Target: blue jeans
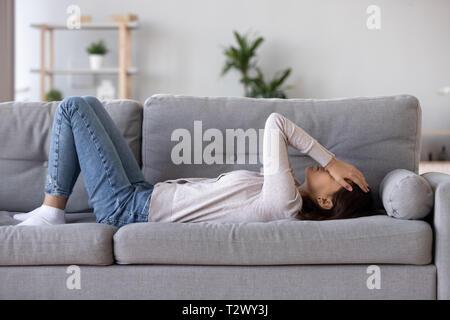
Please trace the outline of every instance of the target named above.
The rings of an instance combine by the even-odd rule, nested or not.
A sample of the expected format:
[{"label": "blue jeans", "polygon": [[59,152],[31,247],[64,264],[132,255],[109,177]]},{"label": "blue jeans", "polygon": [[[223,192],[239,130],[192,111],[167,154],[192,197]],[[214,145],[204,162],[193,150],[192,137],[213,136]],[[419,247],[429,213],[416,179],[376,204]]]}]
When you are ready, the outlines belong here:
[{"label": "blue jeans", "polygon": [[56,111],[53,124],[48,166],[48,172],[45,187],[46,194],[69,198],[81,170],[89,198],[89,204],[94,210],[97,222],[121,227],[125,224],[148,221],[150,200],[154,186],[145,181],[136,159],[118,129],[100,101],[93,97],[70,97],[61,102]]}]

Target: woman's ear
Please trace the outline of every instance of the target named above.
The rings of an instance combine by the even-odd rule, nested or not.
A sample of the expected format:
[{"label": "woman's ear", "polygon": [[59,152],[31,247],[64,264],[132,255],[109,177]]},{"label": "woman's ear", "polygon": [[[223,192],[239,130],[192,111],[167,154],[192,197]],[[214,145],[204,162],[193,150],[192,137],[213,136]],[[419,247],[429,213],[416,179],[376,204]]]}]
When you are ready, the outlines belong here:
[{"label": "woman's ear", "polygon": [[333,206],[332,199],[329,197],[325,197],[318,195],[320,196],[317,196],[316,200],[319,206],[323,208],[323,209],[330,210]]}]

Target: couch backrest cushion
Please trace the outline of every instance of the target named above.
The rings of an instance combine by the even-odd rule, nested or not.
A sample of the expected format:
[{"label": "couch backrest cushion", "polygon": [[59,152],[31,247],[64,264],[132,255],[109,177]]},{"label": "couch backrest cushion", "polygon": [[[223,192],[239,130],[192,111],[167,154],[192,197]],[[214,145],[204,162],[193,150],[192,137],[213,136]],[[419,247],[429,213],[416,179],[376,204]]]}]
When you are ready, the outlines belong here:
[{"label": "couch backrest cushion", "polygon": [[[42,203],[44,192],[44,185],[47,172],[48,156],[53,119],[58,103],[24,102],[0,103],[0,210],[8,211],[21,212],[32,210]],[[142,104],[129,100],[114,100],[104,103],[107,110],[125,137],[138,161],[141,165],[142,110]],[[88,197],[81,174],[68,201],[67,212],[79,212],[89,210]]]},{"label": "couch backrest cushion", "polygon": [[[400,168],[418,172],[420,150],[421,120],[421,108],[417,98],[407,95],[370,98],[359,97],[327,100],[305,99],[293,99],[287,100],[214,97],[198,97],[163,95],[155,95],[147,100],[144,107],[143,142],[143,168],[146,179],[153,184],[163,180],[187,177],[214,177],[223,172],[240,169],[260,171],[261,165],[260,161],[252,164],[250,155],[261,154],[262,136],[258,143],[258,151],[248,147],[250,143],[245,144],[246,163],[235,163],[206,164],[202,154],[214,140],[209,137],[202,142],[202,135],[209,129],[218,129],[223,136],[222,151],[219,156],[239,159],[239,155],[233,155],[226,152],[226,145],[232,143],[226,137],[226,129],[240,129],[259,132],[264,126],[266,118],[273,112],[281,113],[301,127],[342,160],[355,165],[365,176],[371,188],[375,202],[374,209],[383,209],[379,196],[379,185],[384,176],[392,170]],[[316,164],[314,160],[290,148],[292,166],[299,181],[304,181],[305,168]],[[185,131],[176,129],[186,129],[191,135],[191,150],[184,163],[178,164],[179,156],[173,161],[172,153],[184,155],[180,150]],[[194,130],[194,121],[202,121],[196,123],[196,134]],[[212,137],[218,131],[210,131]],[[188,148],[184,148],[185,153],[189,153]],[[235,147],[240,144],[236,140]]]}]

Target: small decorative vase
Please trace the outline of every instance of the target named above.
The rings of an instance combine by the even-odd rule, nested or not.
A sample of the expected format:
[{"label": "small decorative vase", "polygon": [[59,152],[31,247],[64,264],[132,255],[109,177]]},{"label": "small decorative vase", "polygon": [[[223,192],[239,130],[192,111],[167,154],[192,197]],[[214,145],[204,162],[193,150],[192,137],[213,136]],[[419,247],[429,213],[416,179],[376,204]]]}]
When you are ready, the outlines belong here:
[{"label": "small decorative vase", "polygon": [[440,161],[446,161],[448,160],[448,156],[447,154],[445,145],[443,146],[442,147],[440,154],[439,152],[438,159]]},{"label": "small decorative vase", "polygon": [[104,60],[104,55],[96,54],[93,54],[89,55],[90,64],[90,68],[93,70],[98,70],[102,68]]}]

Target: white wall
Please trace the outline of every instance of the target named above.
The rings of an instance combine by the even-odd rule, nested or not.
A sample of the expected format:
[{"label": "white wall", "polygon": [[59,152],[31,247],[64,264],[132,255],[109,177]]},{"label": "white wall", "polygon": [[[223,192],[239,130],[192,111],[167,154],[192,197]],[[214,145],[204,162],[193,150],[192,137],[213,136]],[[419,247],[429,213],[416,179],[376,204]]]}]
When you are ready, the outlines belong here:
[{"label": "white wall", "polygon": [[[107,21],[110,14],[131,12],[139,15],[141,28],[134,33],[134,60],[141,73],[135,79],[134,98],[143,101],[152,94],[161,93],[219,96],[239,96],[243,94],[237,75],[219,76],[224,61],[222,47],[233,42],[232,31],[257,31],[267,39],[260,51],[260,63],[268,74],[286,67],[293,67],[293,73],[288,83],[296,87],[288,93],[290,97],[323,98],[387,95],[405,93],[416,95],[422,101],[423,115],[423,129],[450,129],[450,96],[437,96],[437,89],[450,84],[450,18],[450,1],[445,0],[272,0],[128,0],[16,0],[16,89],[30,87],[29,98],[35,100],[39,98],[39,75],[29,73],[30,67],[37,67],[39,62],[39,32],[28,27],[31,22],[65,23],[67,5],[76,4],[97,22]],[[109,32],[57,32],[56,37],[56,67],[87,66],[86,46],[91,41],[103,38],[113,47],[117,34]],[[95,94],[92,88],[96,82],[90,77],[56,77],[56,86],[68,94]],[[372,32],[366,28],[366,8],[372,4],[380,5],[382,12],[382,30]],[[116,64],[117,51],[115,46],[107,61],[108,66]]]}]

